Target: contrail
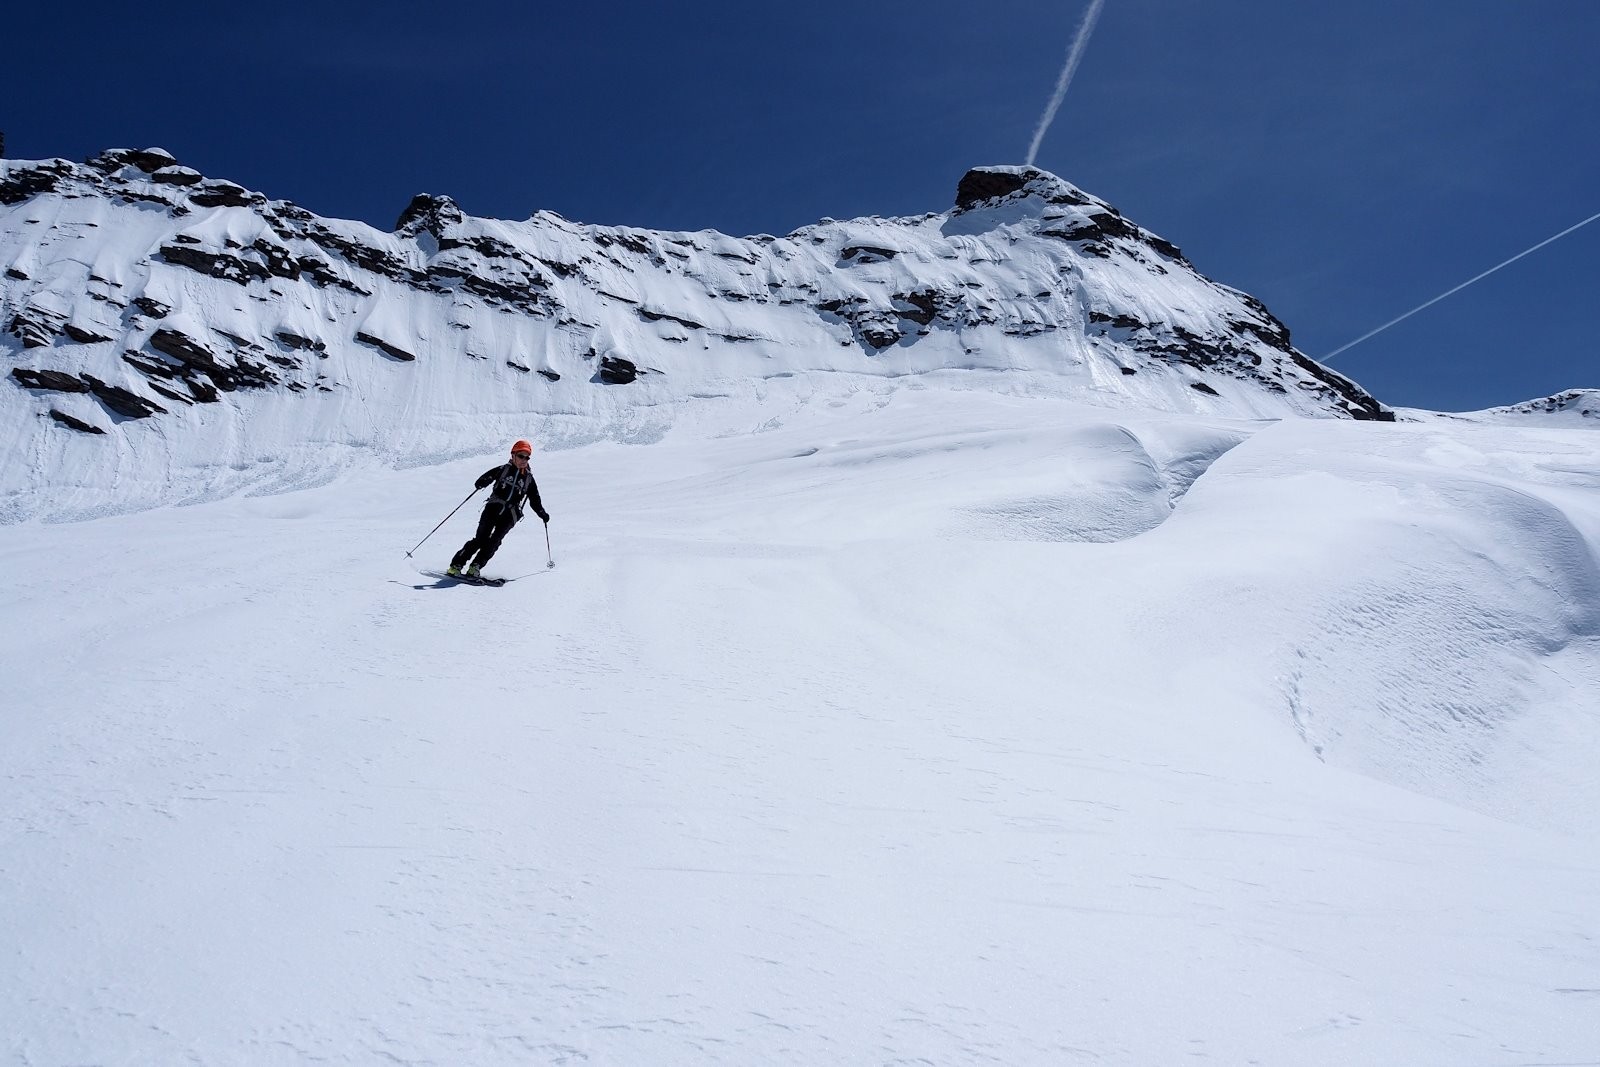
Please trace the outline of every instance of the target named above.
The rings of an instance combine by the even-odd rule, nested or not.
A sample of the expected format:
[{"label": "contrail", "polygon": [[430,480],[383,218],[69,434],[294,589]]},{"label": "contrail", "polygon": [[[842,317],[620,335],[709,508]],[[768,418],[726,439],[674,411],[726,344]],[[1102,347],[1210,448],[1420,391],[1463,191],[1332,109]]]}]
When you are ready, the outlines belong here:
[{"label": "contrail", "polygon": [[1042,139],[1051,124],[1064,98],[1075,71],[1081,60],[1090,36],[1104,4],[1104,0],[1092,0],[1090,7],[1079,26],[1052,96],[1036,129],[1026,159],[1027,166],[1033,164]]},{"label": "contrail", "polygon": [[1318,362],[1326,364],[1334,357],[1372,337],[1512,263],[1600,218],[1599,212],[1508,259],[1445,292],[1320,358]]}]

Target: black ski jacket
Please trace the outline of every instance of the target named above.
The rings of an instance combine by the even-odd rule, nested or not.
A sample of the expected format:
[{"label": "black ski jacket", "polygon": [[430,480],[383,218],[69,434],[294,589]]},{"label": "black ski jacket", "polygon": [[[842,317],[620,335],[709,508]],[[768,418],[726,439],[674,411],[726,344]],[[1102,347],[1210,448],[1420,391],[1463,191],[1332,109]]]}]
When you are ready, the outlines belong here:
[{"label": "black ski jacket", "polygon": [[545,522],[549,522],[549,514],[543,507],[535,480],[530,470],[518,471],[513,463],[507,463],[490,469],[477,479],[475,485],[479,490],[493,484],[493,489],[485,508],[509,509],[515,520],[521,519],[524,503],[531,505],[532,510]]}]

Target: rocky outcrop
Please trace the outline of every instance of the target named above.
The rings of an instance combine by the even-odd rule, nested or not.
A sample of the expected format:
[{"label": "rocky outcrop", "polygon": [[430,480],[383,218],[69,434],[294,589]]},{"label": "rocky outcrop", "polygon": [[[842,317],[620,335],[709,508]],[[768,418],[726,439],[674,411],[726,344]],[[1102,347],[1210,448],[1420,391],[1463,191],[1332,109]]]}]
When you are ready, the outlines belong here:
[{"label": "rocky outcrop", "polygon": [[82,375],[83,379],[95,397],[110,410],[127,418],[138,419],[148,418],[153,415],[165,413],[166,409],[151,401],[127,389],[106,383],[90,375]]},{"label": "rocky outcrop", "polygon": [[105,435],[105,430],[76,418],[52,407],[48,412],[48,416],[58,424],[70,429],[83,433],[93,435]]},{"label": "rocky outcrop", "polygon": [[900,253],[895,249],[858,245],[842,248],[839,258],[841,262],[858,262],[862,263],[881,262],[892,259]]},{"label": "rocky outcrop", "polygon": [[166,184],[184,186],[195,185],[203,181],[203,175],[190,168],[179,166],[167,166],[155,170],[151,175],[153,181],[159,184]]},{"label": "rocky outcrop", "polygon": [[253,193],[234,183],[222,180],[204,180],[198,183],[191,183],[195,186],[188,194],[189,202],[200,207],[257,207],[266,205],[266,198],[258,193]]},{"label": "rocky outcrop", "polygon": [[377,349],[390,358],[403,362],[414,362],[417,357],[412,353],[402,348],[374,335],[358,331],[354,337],[357,341]]},{"label": "rocky outcrop", "polygon": [[706,328],[704,324],[688,318],[653,310],[640,306],[636,311],[640,318],[648,322],[656,322],[665,321],[672,322],[691,330],[702,330]]},{"label": "rocky outcrop", "polygon": [[223,279],[242,285],[275,277],[298,280],[302,272],[298,262],[283,248],[259,239],[243,254],[215,251],[175,243],[164,245],[158,250],[164,261],[215,278]]},{"label": "rocky outcrop", "polygon": [[73,342],[79,344],[90,344],[111,342],[112,338],[87,329],[67,321],[62,328],[62,333]]},{"label": "rocky outcrop", "polygon": [[20,340],[25,348],[40,348],[52,345],[65,326],[68,315],[63,312],[30,304],[13,313],[7,325],[6,330]]},{"label": "rocky outcrop", "polygon": [[272,371],[235,352],[230,360],[225,361],[209,347],[180,331],[169,328],[156,329],[149,341],[150,347],[177,363],[182,369],[179,374],[187,380],[203,373],[220,391],[231,391],[242,388],[264,388],[277,382],[278,378]]},{"label": "rocky outcrop", "polygon": [[305,337],[291,331],[280,329],[274,333],[275,338],[288,347],[297,351],[313,352],[325,357],[327,346],[326,342]]},{"label": "rocky outcrop", "polygon": [[0,205],[20,204],[36,196],[55,191],[62,180],[73,173],[73,166],[65,160],[50,160],[9,170],[4,176],[0,176]]},{"label": "rocky outcrop", "polygon": [[605,384],[622,385],[634,382],[640,374],[639,368],[629,360],[608,354],[600,359],[596,374],[597,380]]},{"label": "rocky outcrop", "polygon": [[438,239],[448,227],[461,223],[465,217],[462,211],[450,197],[418,193],[400,215],[394,227],[395,232],[413,237],[422,232],[428,232]]},{"label": "rocky outcrop", "polygon": [[127,418],[143,419],[166,411],[159,405],[127,389],[109,384],[91,375],[73,375],[47,370],[40,371],[23,368],[13,368],[12,377],[25,388],[49,392],[92,394],[109,409]]},{"label": "rocky outcrop", "polygon": [[974,168],[965,173],[958,183],[955,210],[961,212],[1010,198],[1019,194],[1037,196],[1051,204],[1080,206],[1097,205],[1109,209],[1110,205],[1086,194],[1054,175],[1031,166],[991,166]]},{"label": "rocky outcrop", "polygon": [[87,165],[108,174],[112,173],[124,167],[132,167],[151,175],[165,169],[179,166],[179,162],[168,151],[158,148],[132,149],[119,148],[107,150],[89,159]]},{"label": "rocky outcrop", "polygon": [[1024,189],[1030,179],[1029,168],[974,168],[963,175],[958,184],[955,203],[958,210],[970,209],[984,201],[1007,197]]},{"label": "rocky outcrop", "polygon": [[79,393],[86,393],[90,391],[88,384],[74,375],[51,370],[36,370],[25,368],[14,368],[10,375],[25,388],[47,391]]},{"label": "rocky outcrop", "polygon": [[1352,380],[1313,361],[1297,352],[1290,352],[1290,359],[1310,377],[1328,387],[1341,401],[1346,412],[1354,419],[1387,422],[1395,421],[1395,413],[1385,408],[1374,398]]}]

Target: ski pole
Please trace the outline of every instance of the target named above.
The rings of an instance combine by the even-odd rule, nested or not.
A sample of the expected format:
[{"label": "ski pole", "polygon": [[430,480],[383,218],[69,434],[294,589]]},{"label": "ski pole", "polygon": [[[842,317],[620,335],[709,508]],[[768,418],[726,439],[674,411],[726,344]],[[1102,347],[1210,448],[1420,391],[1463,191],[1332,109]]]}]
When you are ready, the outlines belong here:
[{"label": "ski pole", "polygon": [[548,526],[547,520],[544,525],[544,530],[547,543],[547,569],[555,567],[553,556],[551,553]]},{"label": "ski pole", "polygon": [[452,516],[481,490],[479,488],[475,488],[472,493],[459,504],[415,546],[405,554],[408,558],[440,528]]}]

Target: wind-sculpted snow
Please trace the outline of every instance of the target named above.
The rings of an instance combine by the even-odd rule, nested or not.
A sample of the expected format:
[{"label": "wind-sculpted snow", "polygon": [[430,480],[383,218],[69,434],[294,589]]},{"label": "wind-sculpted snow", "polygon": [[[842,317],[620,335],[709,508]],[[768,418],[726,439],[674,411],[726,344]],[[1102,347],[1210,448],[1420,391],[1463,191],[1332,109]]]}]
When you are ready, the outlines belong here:
[{"label": "wind-sculpted snow", "polygon": [[[1270,658],[1241,660],[1222,644],[1214,649],[1220,660],[1277,681],[1295,728],[1319,758],[1502,817],[1600,834],[1600,786],[1561,749],[1600,750],[1600,721],[1594,696],[1600,683],[1600,449],[1580,431],[1515,431],[1439,426],[1382,429],[1332,450],[1316,427],[1293,421],[1257,435],[1207,473],[1166,535],[1210,545],[1205,583],[1220,601],[1251,605],[1226,635],[1226,647],[1272,647]],[[1242,523],[1276,549],[1264,558],[1231,549]]]},{"label": "wind-sculpted snow", "polygon": [[[522,222],[471,217],[445,197],[417,196],[390,234],[309,211],[195,172],[154,150],[107,152],[86,163],[0,161],[0,353],[8,367],[0,398],[0,520],[81,518],[162,503],[314,483],[348,467],[408,465],[477,451],[485,440],[530,436],[546,448],[589,439],[656,440],[708,397],[747,396],[786,376],[802,376],[810,394],[846,395],[868,381],[924,379],[957,388],[1073,398],[1102,406],[1258,418],[1300,415],[1371,419],[1391,416],[1359,386],[1297,353],[1286,328],[1256,300],[1200,276],[1179,249],[1068,182],[1032,168],[982,167],[961,179],[955,209],[911,218],[828,220],[781,237],[668,232],[578,224],[543,211]],[[747,406],[715,403],[736,432]]]},{"label": "wind-sculpted snow", "polygon": [[[0,1019],[15,1063],[690,1063],[1549,1064],[1593,1059],[1600,950],[1600,778],[1600,437],[1581,427],[1438,421],[1375,426],[1334,419],[1259,421],[1124,410],[878,378],[850,392],[739,394],[747,426],[695,404],[649,448],[603,439],[535,456],[557,567],[536,523],[515,529],[490,569],[523,579],[492,591],[421,577],[401,554],[462,498],[488,455],[397,471],[345,471],[324,487],[73,523],[0,528],[0,669],[7,711],[0,719]],[[436,567],[473,528],[468,508],[422,548],[418,566]]]}]

